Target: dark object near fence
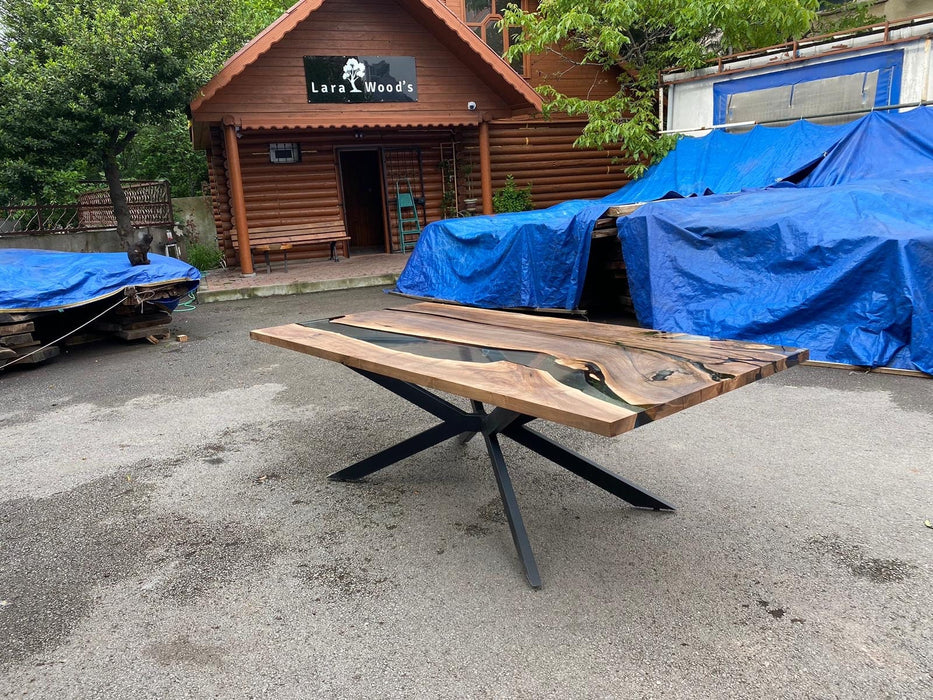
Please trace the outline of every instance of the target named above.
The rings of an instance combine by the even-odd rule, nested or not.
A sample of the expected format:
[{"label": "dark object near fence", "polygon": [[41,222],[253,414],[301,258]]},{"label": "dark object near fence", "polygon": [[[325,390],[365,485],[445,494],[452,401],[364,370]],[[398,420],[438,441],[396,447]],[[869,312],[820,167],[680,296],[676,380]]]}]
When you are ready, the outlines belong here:
[{"label": "dark object near fence", "polygon": [[146,232],[137,243],[130,248],[127,253],[130,262],[132,266],[140,265],[146,265],[150,264],[148,256],[153,238],[150,232]]}]

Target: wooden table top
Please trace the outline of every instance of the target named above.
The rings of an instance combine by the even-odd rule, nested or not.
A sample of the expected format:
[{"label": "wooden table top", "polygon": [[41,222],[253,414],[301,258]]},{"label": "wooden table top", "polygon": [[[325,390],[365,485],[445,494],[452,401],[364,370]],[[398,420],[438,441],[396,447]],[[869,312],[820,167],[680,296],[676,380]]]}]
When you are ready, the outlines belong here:
[{"label": "wooden table top", "polygon": [[808,358],[807,350],[662,332],[630,327],[434,303],[418,304],[251,331],[250,338],[361,369],[607,436],[619,435],[647,421],[656,420],[792,366]]}]

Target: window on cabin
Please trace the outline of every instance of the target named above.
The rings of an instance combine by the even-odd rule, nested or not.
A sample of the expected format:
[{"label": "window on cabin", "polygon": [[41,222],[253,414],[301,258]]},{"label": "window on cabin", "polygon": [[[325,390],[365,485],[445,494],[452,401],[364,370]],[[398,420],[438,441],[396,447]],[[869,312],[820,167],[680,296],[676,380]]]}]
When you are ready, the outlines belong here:
[{"label": "window on cabin", "polygon": [[[499,25],[502,19],[500,12],[509,4],[518,4],[516,0],[465,0],[466,24],[488,45],[501,56],[519,37],[520,29],[516,27],[507,27],[508,31],[503,32]],[[518,56],[511,61],[512,67],[520,74],[524,74],[524,56]]]},{"label": "window on cabin", "polygon": [[301,161],[301,156],[300,145],[297,143],[273,143],[269,145],[270,163],[283,164],[297,163]]}]

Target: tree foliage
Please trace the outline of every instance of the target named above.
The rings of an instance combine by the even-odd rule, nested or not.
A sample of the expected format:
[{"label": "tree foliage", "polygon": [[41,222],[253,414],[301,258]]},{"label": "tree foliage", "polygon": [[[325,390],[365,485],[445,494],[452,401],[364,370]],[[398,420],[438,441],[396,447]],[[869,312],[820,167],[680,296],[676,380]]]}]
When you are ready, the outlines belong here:
[{"label": "tree foliage", "polygon": [[0,0],[0,159],[0,176],[7,191],[36,199],[48,193],[51,173],[78,173],[85,169],[104,174],[109,186],[121,238],[126,245],[132,230],[120,182],[121,170],[118,158],[142,130],[171,124],[185,108],[192,95],[241,44],[272,19],[283,3],[269,0]]},{"label": "tree foliage", "polygon": [[618,93],[603,101],[565,95],[550,85],[538,89],[546,100],[546,110],[586,116],[589,121],[576,145],[596,148],[615,143],[638,162],[628,170],[635,176],[670,150],[672,139],[658,137],[657,93],[660,71],[673,67],[696,68],[718,54],[777,44],[805,34],[814,18],[818,0],[541,0],[536,11],[526,12],[512,4],[504,14],[503,24],[522,28],[523,37],[509,49],[508,59],[522,52],[537,53],[556,50],[570,64],[590,64],[618,74]]},{"label": "tree foliage", "polygon": [[866,26],[884,20],[884,16],[876,13],[879,11],[875,4],[861,0],[850,0],[846,2],[825,1],[820,2],[819,13],[811,28],[810,34],[815,35],[830,34],[854,28]]},{"label": "tree foliage", "polygon": [[183,112],[172,113],[164,123],[143,125],[131,143],[119,159],[122,173],[126,179],[147,180],[168,180],[173,197],[187,197],[201,194],[201,185],[208,177],[207,162],[203,151],[195,151],[191,142],[188,119]]}]

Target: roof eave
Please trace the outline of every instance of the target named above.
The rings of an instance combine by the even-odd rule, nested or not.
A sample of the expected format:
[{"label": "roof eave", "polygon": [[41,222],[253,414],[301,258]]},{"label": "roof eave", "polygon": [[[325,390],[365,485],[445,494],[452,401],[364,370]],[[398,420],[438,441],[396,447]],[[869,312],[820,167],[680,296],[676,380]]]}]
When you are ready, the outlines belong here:
[{"label": "roof eave", "polygon": [[[507,98],[500,93],[512,110],[517,113],[540,111],[543,107],[542,98],[512,67],[478,37],[447,7],[436,0],[398,0],[415,16],[428,21],[432,32],[435,27],[443,34],[444,28],[460,40],[459,45],[449,45],[455,54],[478,71],[487,82],[498,83],[500,87],[512,94]],[[226,61],[220,71],[199,90],[198,94],[189,104],[194,121],[198,110],[220,90],[270,49],[323,4],[324,0],[300,0],[296,4]]]}]

